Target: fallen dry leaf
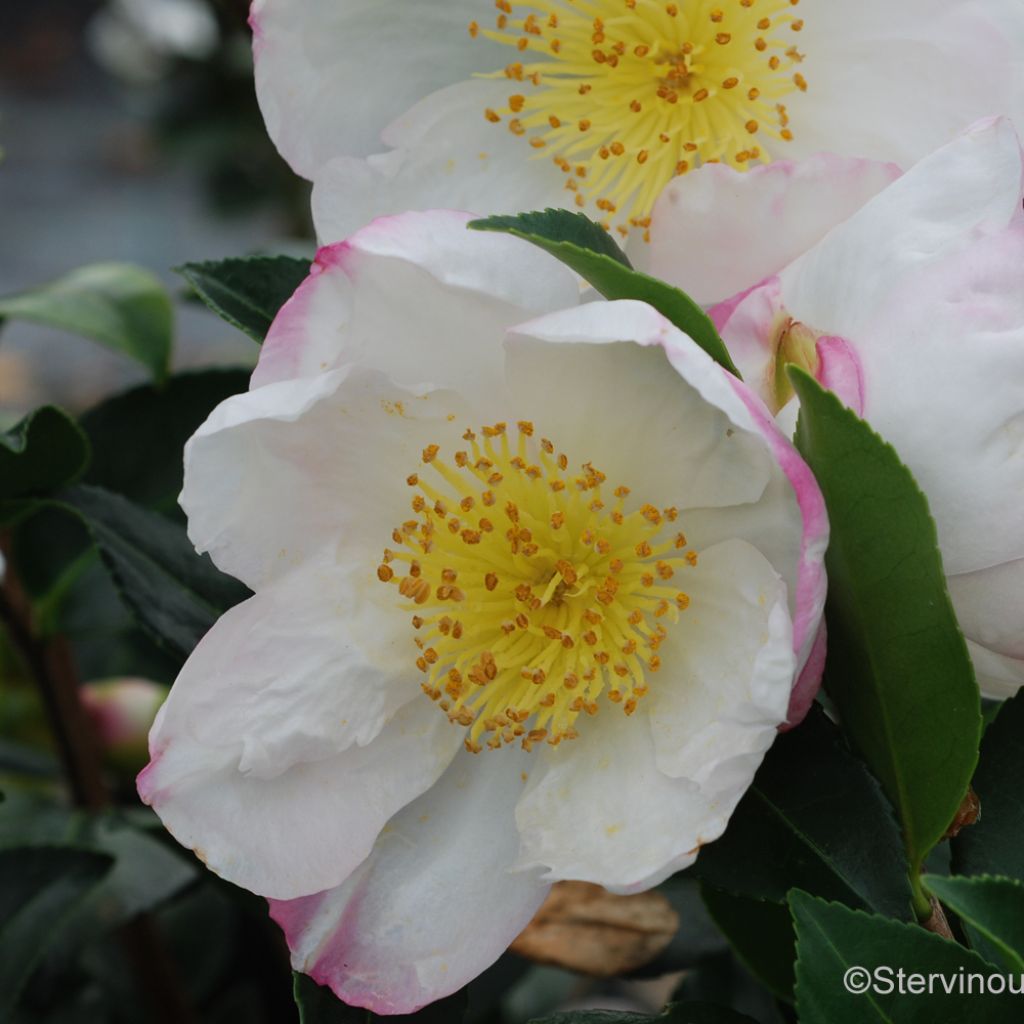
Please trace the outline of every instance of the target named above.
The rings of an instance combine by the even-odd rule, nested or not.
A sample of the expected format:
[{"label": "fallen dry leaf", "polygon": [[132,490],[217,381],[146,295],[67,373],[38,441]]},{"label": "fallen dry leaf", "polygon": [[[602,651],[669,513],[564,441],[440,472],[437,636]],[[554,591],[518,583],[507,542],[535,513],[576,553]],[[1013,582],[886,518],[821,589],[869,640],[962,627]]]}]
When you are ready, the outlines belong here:
[{"label": "fallen dry leaf", "polygon": [[607,977],[629,972],[650,962],[665,949],[679,928],[678,916],[663,895],[655,891],[626,896],[612,895],[597,885],[581,882],[561,882],[554,885],[548,897],[531,922],[510,947],[512,952],[536,962],[553,965],[595,977]]}]

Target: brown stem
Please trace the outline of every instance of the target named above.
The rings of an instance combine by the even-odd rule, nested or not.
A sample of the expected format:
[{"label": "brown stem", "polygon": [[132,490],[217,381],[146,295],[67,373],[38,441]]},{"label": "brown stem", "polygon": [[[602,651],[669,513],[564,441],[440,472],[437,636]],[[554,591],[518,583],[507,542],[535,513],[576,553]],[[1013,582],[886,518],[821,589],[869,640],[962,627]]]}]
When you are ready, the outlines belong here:
[{"label": "brown stem", "polygon": [[5,544],[0,544],[6,558],[6,571],[0,593],[0,618],[36,684],[44,705],[72,799],[77,806],[91,810],[100,810],[110,803],[103,777],[95,733],[79,697],[79,682],[68,643],[62,636],[45,640],[38,637],[30,602],[14,571]]},{"label": "brown stem", "polygon": [[[64,636],[41,637],[36,626],[31,603],[12,565],[7,536],[0,536],[0,548],[6,563],[0,594],[0,619],[35,682],[44,705],[73,803],[84,810],[100,811],[110,806],[109,792],[104,780],[98,739],[80,698],[80,683],[70,644]],[[142,913],[118,928],[118,939],[149,1002],[152,1019],[160,1024],[190,1024],[196,1019],[183,994],[178,974],[150,915]]]}]

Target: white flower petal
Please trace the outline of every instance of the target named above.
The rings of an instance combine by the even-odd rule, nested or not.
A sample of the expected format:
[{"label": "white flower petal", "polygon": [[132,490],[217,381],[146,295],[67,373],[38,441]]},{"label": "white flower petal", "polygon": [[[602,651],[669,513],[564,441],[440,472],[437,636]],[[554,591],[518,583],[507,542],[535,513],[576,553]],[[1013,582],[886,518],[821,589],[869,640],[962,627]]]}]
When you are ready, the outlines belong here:
[{"label": "white flower petal", "polygon": [[343,1001],[384,1014],[408,1013],[457,990],[496,960],[531,918],[549,890],[535,872],[511,872],[520,842],[512,811],[534,759],[512,748],[476,755],[461,753],[435,787],[389,822],[366,862],[339,888],[306,899],[272,905],[271,913],[287,934],[295,968],[330,986]]},{"label": "white flower petal", "polygon": [[289,571],[319,551],[346,548],[365,561],[364,571],[372,577],[379,557],[409,504],[407,478],[422,462],[422,450],[450,428],[450,416],[471,424],[477,419],[452,392],[403,390],[377,371],[353,368],[333,371],[314,378],[288,380],[229,398],[219,406],[186,446],[184,487],[180,501],[189,517],[189,537],[200,552],[208,552],[220,568],[255,588]]},{"label": "white flower petal", "polygon": [[1012,229],[986,239],[902,281],[860,336],[849,338],[859,354],[864,373],[865,417],[908,464],[926,495],[937,526],[947,574],[963,574],[1024,557],[1024,519],[1020,511],[1020,497],[1024,492],[1024,295],[1018,270],[1024,263],[1024,221],[1018,221]]},{"label": "white flower petal", "polygon": [[469,395],[501,389],[503,379],[501,342],[506,328],[524,317],[579,302],[577,278],[558,261],[525,242],[505,235],[468,230],[469,215],[442,210],[381,218],[343,243],[320,250],[311,274],[277,316],[265,342],[253,380],[254,388],[287,378],[319,375],[326,369],[352,362],[382,370],[401,384],[453,387]]},{"label": "white flower petal", "polygon": [[549,157],[541,157],[523,139],[510,133],[505,124],[492,124],[484,118],[484,109],[504,106],[508,100],[508,83],[504,79],[463,81],[429,95],[388,128],[384,138],[393,149],[366,158],[340,157],[323,165],[314,177],[313,216],[319,240],[324,243],[340,240],[379,215],[440,207],[479,212],[480,216],[566,206],[572,195],[565,190],[565,177]]},{"label": "white flower petal", "polygon": [[406,617],[393,608],[383,610],[359,568],[348,572],[325,562],[301,568],[222,616],[190,657],[159,714],[150,737],[151,763],[139,777],[139,791],[179,842],[192,849],[218,874],[255,892],[281,899],[305,895],[339,883],[366,857],[385,821],[439,778],[461,742],[460,732],[420,693],[419,682],[400,642]]},{"label": "white flower petal", "polygon": [[978,683],[983,694],[993,699],[1002,699],[1013,697],[1024,684],[1024,659],[1011,658],[997,653],[968,639],[967,646],[973,662]]},{"label": "white flower petal", "polygon": [[513,404],[578,465],[592,459],[597,467],[633,489],[639,500],[660,506],[717,507],[757,501],[767,487],[774,464],[743,403],[728,384],[725,372],[652,307],[636,301],[599,302],[556,313],[514,328],[508,344],[507,372]]},{"label": "white flower petal", "polygon": [[666,188],[654,207],[650,245],[637,247],[637,254],[647,272],[680,288],[705,305],[724,300],[777,273],[899,176],[899,169],[893,164],[819,154],[799,162],[783,161],[741,172],[722,164],[705,166],[701,171],[676,178]]},{"label": "white flower petal", "polygon": [[777,725],[786,717],[796,665],[792,645],[792,627],[786,607],[786,586],[762,554],[743,541],[731,540],[702,551],[697,565],[678,581],[691,598],[691,604],[672,628],[660,650],[663,668],[652,680],[648,706],[657,765],[666,775],[697,781],[704,793],[714,796],[742,793],[751,780],[748,773],[751,757],[757,762],[770,743]]},{"label": "white flower petal", "polygon": [[1017,115],[1024,109],[1024,81],[1020,74],[1020,55],[1024,40],[1024,8],[1013,0],[906,0],[861,0],[854,6],[823,1],[810,8],[798,42],[806,58],[800,69],[810,85],[806,94],[788,98],[795,140],[785,150],[795,158],[823,149],[849,155],[890,160],[909,166],[976,120],[1000,112]]},{"label": "white flower petal", "polygon": [[1003,230],[1019,212],[1022,171],[1021,148],[1012,127],[1004,118],[982,123],[925,159],[826,236],[822,242],[782,273],[783,303],[793,316],[815,329],[849,339],[856,344],[874,324],[875,312],[908,273],[961,252],[978,237]]},{"label": "white flower petal", "polygon": [[999,655],[1024,661],[1024,601],[1020,598],[1024,591],[1024,559],[1018,559],[975,572],[955,575],[948,578],[949,591],[962,629],[967,638]]},{"label": "white flower petal", "polygon": [[473,41],[466,30],[469,22],[485,13],[477,0],[254,0],[251,10],[257,93],[270,136],[296,172],[310,178],[330,159],[343,154],[364,155],[378,148],[382,127],[433,90],[503,64],[504,49],[481,38]]}]

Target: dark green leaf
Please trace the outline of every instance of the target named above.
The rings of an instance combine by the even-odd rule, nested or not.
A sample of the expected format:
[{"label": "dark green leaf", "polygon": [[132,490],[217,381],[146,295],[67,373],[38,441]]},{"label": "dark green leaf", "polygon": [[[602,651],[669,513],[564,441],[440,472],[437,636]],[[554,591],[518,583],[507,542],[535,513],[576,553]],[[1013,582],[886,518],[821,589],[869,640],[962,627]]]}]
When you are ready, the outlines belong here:
[{"label": "dark green leaf", "polygon": [[[964,1024],[1011,1024],[1020,1020],[1020,998],[1010,995],[967,994],[966,976],[995,974],[996,969],[973,952],[916,926],[851,910],[839,904],[831,904],[795,891],[790,899],[797,933],[796,996],[800,1024]],[[844,987],[844,976],[854,981],[868,976],[850,972],[853,967],[874,973],[874,982],[894,988],[891,993],[875,990],[855,995]],[[915,975],[925,987],[930,976],[939,976],[933,984],[933,993],[900,991],[899,971],[904,972],[903,987],[919,988],[918,982],[907,979]],[[948,993],[941,986],[942,977],[953,989]],[[965,992],[958,991],[962,980]]]},{"label": "dark green leaf", "polygon": [[773,902],[761,901],[735,896],[706,885],[702,887],[703,897],[713,919],[729,941],[741,962],[773,993],[781,999],[791,1002],[793,997],[794,971],[794,937],[792,923],[787,907]]},{"label": "dark green leaf", "polygon": [[286,256],[255,256],[204,262],[190,262],[176,269],[190,284],[205,304],[219,316],[261,344],[281,307],[310,273],[310,260]]},{"label": "dark green leaf", "polygon": [[609,232],[582,213],[550,208],[544,211],[529,212],[513,215],[498,215],[471,222],[469,226],[474,229],[509,233],[532,242],[562,259],[560,253],[569,249],[555,251],[562,246],[608,257],[628,269],[633,269],[630,261]]},{"label": "dark green leaf", "polygon": [[998,960],[1006,969],[1024,975],[1024,884],[1012,879],[984,876],[969,878],[959,877],[925,876],[923,881],[927,889],[986,940],[985,956],[994,951],[998,956]]},{"label": "dark green leaf", "polygon": [[306,975],[294,973],[294,997],[299,1010],[300,1024],[373,1024],[379,1022],[390,1024],[460,1024],[464,1017],[466,1008],[466,996],[464,990],[425,1007],[417,1013],[407,1015],[379,1016],[366,1009],[351,1007],[342,1002],[327,988],[319,985]]},{"label": "dark green leaf", "polygon": [[643,301],[655,308],[721,365],[738,377],[738,372],[712,321],[699,305],[681,290],[633,269],[610,236],[583,215],[561,210],[548,210],[542,213],[530,213],[513,216],[497,216],[471,222],[469,226],[476,230],[504,232],[531,242],[560,260],[581,276],[608,300],[629,299]]},{"label": "dark green leaf", "polygon": [[579,1010],[560,1013],[533,1020],[529,1024],[757,1024],[752,1019],[730,1008],[707,1003],[686,1003],[682,1004],[671,1004],[656,1016],[628,1012],[599,1010]]},{"label": "dark green leaf", "polygon": [[957,874],[971,875],[986,874],[1006,876],[1024,881],[1024,788],[1017,783],[1024,778],[1024,693],[1006,701],[983,736],[979,764],[972,785],[980,800],[981,815],[977,823],[964,829],[951,843],[953,853],[952,866]]},{"label": "dark green leaf", "polygon": [[7,433],[0,435],[0,500],[14,499],[47,492],[72,482],[84,471],[90,456],[89,442],[77,424],[63,411],[53,406],[45,406],[30,414]]},{"label": "dark green leaf", "polygon": [[908,917],[912,905],[900,835],[891,809],[874,778],[846,746],[840,732],[819,707],[814,707],[802,726],[776,739],[748,792],[732,816],[724,836],[703,849],[692,872],[711,885],[738,895],[785,903],[789,890],[797,885],[819,896],[895,917]]},{"label": "dark green leaf", "polygon": [[176,511],[176,502],[182,487],[182,451],[187,440],[221,401],[248,388],[249,370],[213,369],[180,374],[169,379],[163,387],[143,386],[111,398],[82,416],[81,425],[91,441],[94,455],[84,482],[116,492],[138,503],[164,511]]},{"label": "dark green leaf", "polygon": [[44,286],[0,299],[0,318],[20,319],[62,329],[88,338],[138,361],[147,368],[155,380],[162,380],[167,373],[172,345],[173,315],[169,297],[157,278],[146,270],[129,264],[106,263],[86,266]]},{"label": "dark green leaf", "polygon": [[25,847],[0,851],[0,1019],[7,1019],[21,989],[41,955],[54,940],[69,917],[111,869],[114,860],[105,854],[68,848]]},{"label": "dark green leaf", "polygon": [[249,592],[240,582],[219,572],[208,557],[197,555],[182,527],[119,496],[95,487],[80,486],[63,493],[62,502],[83,518],[123,598],[144,628],[159,642],[165,643],[186,657],[223,612],[248,596]]},{"label": "dark green leaf", "polygon": [[[826,561],[829,577],[827,616],[830,645],[824,680],[845,728],[883,785],[900,818],[913,879],[931,848],[942,838],[960,806],[975,767],[981,731],[980,696],[967,650],[948,596],[935,530],[926,500],[897,454],[872,429],[805,372],[789,367],[790,378],[802,404],[796,439],[824,494],[831,524],[831,541]],[[917,893],[917,912],[927,914],[927,902]]]}]

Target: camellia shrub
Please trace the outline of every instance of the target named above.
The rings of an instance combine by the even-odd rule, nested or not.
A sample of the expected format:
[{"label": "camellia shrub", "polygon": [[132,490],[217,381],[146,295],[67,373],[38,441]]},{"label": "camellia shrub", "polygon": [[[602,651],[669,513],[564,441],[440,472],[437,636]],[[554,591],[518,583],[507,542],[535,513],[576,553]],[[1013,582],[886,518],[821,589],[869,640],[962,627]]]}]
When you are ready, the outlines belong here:
[{"label": "camellia shrub", "polygon": [[[134,359],[151,379],[78,415],[44,405],[0,435],[0,792],[0,1018],[17,1024],[132,1021],[363,1024],[389,1017],[429,1024],[1017,1023],[1024,1007],[1024,712],[1024,278],[1024,155],[1013,121],[1022,13],[996,3],[820,10],[820,2],[497,2],[494,28],[469,3],[255,1],[256,85],[272,139],[314,187],[317,252],[192,261],[178,268],[190,297],[252,339],[255,368],[172,372],[173,302],[151,273],[125,264],[96,264],[0,301],[0,318],[57,326]],[[864,92],[853,100],[848,69],[866,53]]]}]

